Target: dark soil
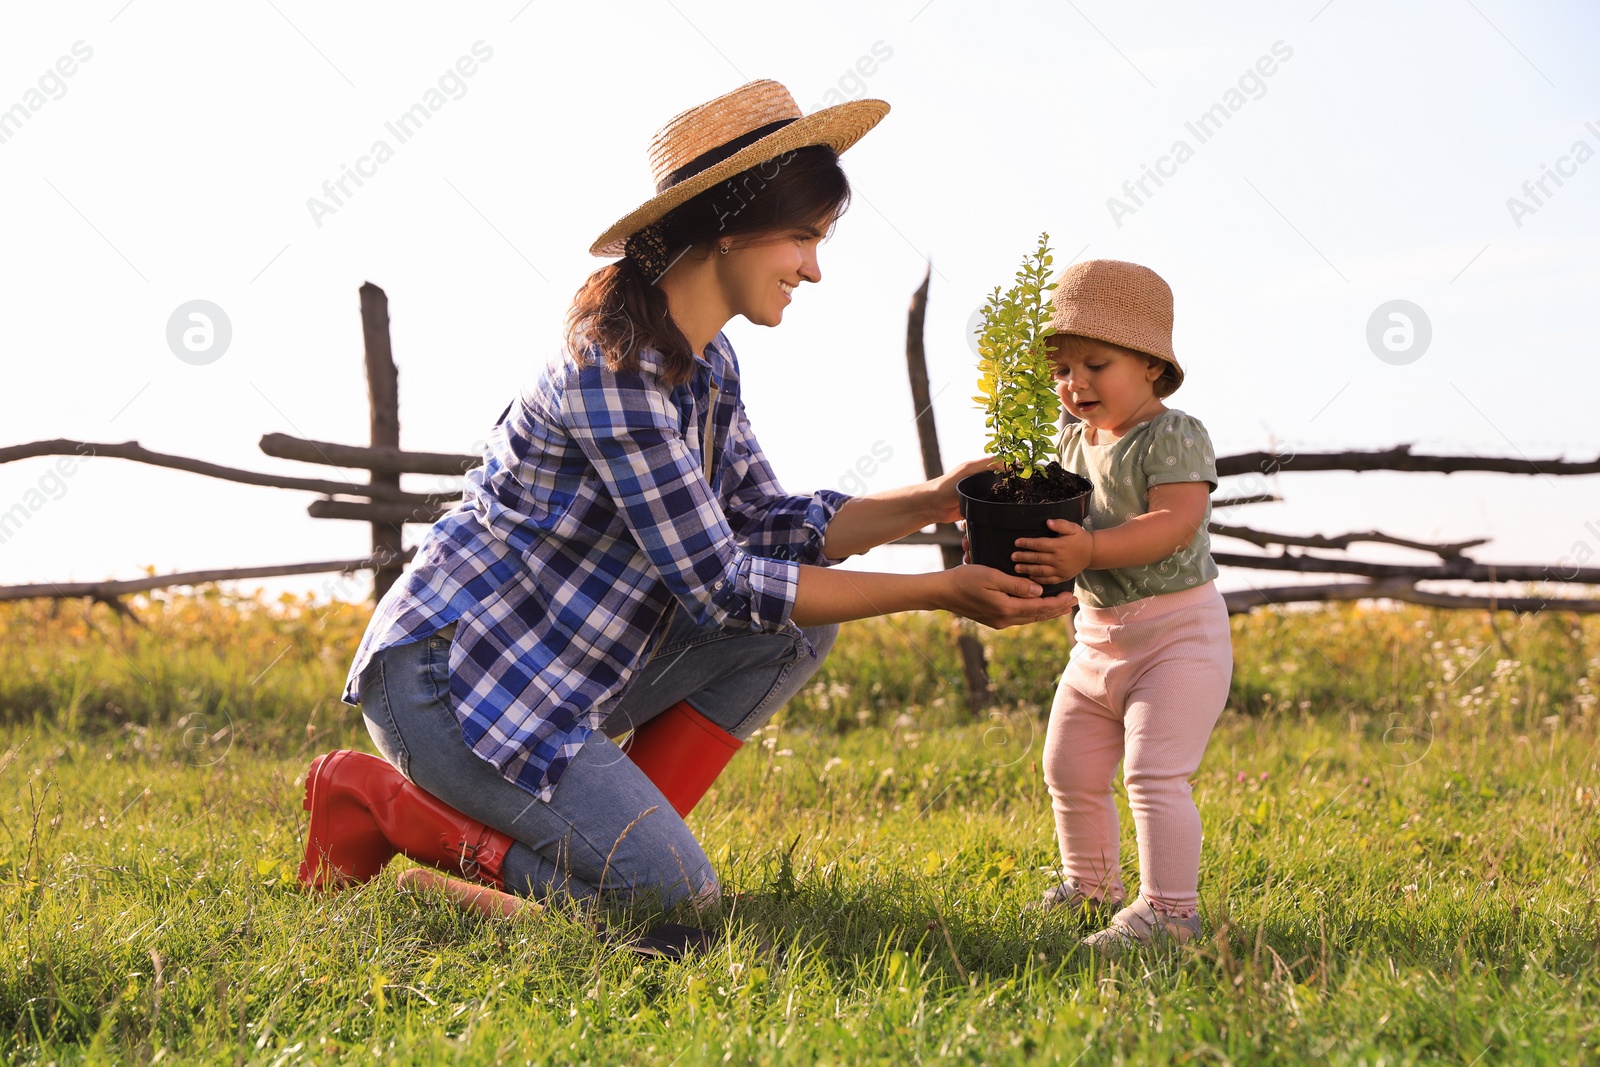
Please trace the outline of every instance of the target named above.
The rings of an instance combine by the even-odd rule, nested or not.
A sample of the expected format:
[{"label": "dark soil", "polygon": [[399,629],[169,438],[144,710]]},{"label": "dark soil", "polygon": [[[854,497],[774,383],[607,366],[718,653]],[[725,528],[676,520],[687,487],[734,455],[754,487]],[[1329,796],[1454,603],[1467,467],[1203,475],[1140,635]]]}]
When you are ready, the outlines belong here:
[{"label": "dark soil", "polygon": [[1004,474],[994,482],[991,491],[992,499],[998,502],[1032,504],[1064,501],[1092,490],[1092,483],[1086,478],[1065,470],[1056,461],[1050,461],[1041,475],[1037,473],[1026,479]]}]

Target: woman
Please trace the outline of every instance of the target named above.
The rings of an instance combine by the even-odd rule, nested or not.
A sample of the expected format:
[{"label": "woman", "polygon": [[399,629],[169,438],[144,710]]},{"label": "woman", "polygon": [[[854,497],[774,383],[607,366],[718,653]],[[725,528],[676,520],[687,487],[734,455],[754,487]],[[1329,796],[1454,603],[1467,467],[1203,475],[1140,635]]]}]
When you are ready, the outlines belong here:
[{"label": "woman", "polygon": [[[1062,615],[1072,597],[1041,598],[1039,585],[978,566],[915,576],[834,571],[828,565],[959,513],[954,484],[985,460],[919,486],[854,499],[829,490],[795,497],[780,489],[744,416],[738,362],[720,328],[735,315],[775,327],[800,283],[821,281],[816,248],[847,203],[850,189],[836,158],[888,113],[883,101],[861,100],[803,116],[779,83],[759,80],[671,119],[649,146],[657,194],[594,242],[593,254],[623,257],[591,275],[568,313],[566,345],[501,417],[457,507],[433,527],[403,579],[380,602],[355,659],[344,699],[358,704],[383,760],[350,751],[321,756],[308,772],[305,806],[312,814],[301,882],[314,886],[370,880],[396,852],[520,895],[588,897],[609,890],[655,893],[663,903],[717,898],[717,876],[683,819],[731,756],[817,670],[842,621],[911,609],[944,609],[999,627]],[[611,737],[633,730],[626,755]]]}]

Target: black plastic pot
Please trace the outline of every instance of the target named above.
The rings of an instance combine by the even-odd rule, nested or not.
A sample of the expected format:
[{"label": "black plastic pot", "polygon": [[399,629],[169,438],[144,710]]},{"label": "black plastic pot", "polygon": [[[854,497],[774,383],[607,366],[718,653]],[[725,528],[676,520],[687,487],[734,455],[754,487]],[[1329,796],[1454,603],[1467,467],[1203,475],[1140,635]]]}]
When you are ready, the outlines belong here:
[{"label": "black plastic pot", "polygon": [[[966,477],[957,485],[969,546],[971,563],[991,567],[1013,575],[1017,574],[1011,555],[1016,549],[1014,542],[1018,537],[1044,537],[1055,536],[1046,523],[1050,519],[1065,519],[1081,524],[1087,515],[1090,491],[1062,501],[1033,504],[998,502],[991,498],[992,485],[1000,476],[992,471]],[[1072,591],[1075,583],[1068,581],[1043,587],[1045,596]]]}]

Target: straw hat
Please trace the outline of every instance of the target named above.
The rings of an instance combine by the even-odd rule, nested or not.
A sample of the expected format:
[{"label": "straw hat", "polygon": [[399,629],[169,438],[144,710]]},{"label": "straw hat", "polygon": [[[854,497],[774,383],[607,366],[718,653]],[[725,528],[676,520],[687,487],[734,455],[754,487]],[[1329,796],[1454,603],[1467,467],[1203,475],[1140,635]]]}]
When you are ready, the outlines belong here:
[{"label": "straw hat", "polygon": [[875,98],[852,101],[803,115],[786,88],[774,80],[758,80],[677,115],[653,135],[648,154],[657,195],[607,229],[589,249],[594,256],[622,256],[627,237],[693,197],[733,175],[801,147],[824,144],[842,155],[889,112],[889,104]]},{"label": "straw hat", "polygon": [[1184,373],[1172,349],[1174,306],[1172,290],[1162,278],[1146,266],[1115,260],[1092,260],[1071,265],[1062,274],[1052,295],[1052,323],[1054,331],[1097,339],[1157,357],[1169,363],[1177,375],[1177,386],[1182,384]]}]

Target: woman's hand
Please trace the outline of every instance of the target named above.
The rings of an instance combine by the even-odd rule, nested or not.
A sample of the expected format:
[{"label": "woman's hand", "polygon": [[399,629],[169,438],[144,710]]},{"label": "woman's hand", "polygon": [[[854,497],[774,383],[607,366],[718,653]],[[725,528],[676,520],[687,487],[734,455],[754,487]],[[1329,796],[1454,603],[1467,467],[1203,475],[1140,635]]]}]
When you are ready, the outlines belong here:
[{"label": "woman's hand", "polygon": [[944,583],[941,608],[997,629],[1059,617],[1067,613],[1078,602],[1070,592],[1050,597],[1042,597],[1042,587],[1026,578],[1015,577],[989,567],[966,565],[940,573]]},{"label": "woman's hand", "polygon": [[1074,578],[1090,564],[1094,547],[1094,534],[1076,523],[1062,519],[1050,519],[1047,524],[1056,536],[1041,538],[1018,538],[1011,558],[1020,573],[1044,585],[1056,584]]},{"label": "woman's hand", "polygon": [[964,464],[941,477],[902,488],[851,498],[836,511],[825,530],[823,552],[828,559],[838,560],[893,541],[933,523],[949,523],[960,518],[960,505],[956,485],[964,477],[998,467],[992,460],[984,459]]},{"label": "woman's hand", "polygon": [[1000,463],[993,457],[985,457],[962,464],[939,478],[927,483],[932,490],[933,521],[939,523],[954,522],[961,518],[960,500],[955,487],[960,481],[972,475],[1000,469]]}]

